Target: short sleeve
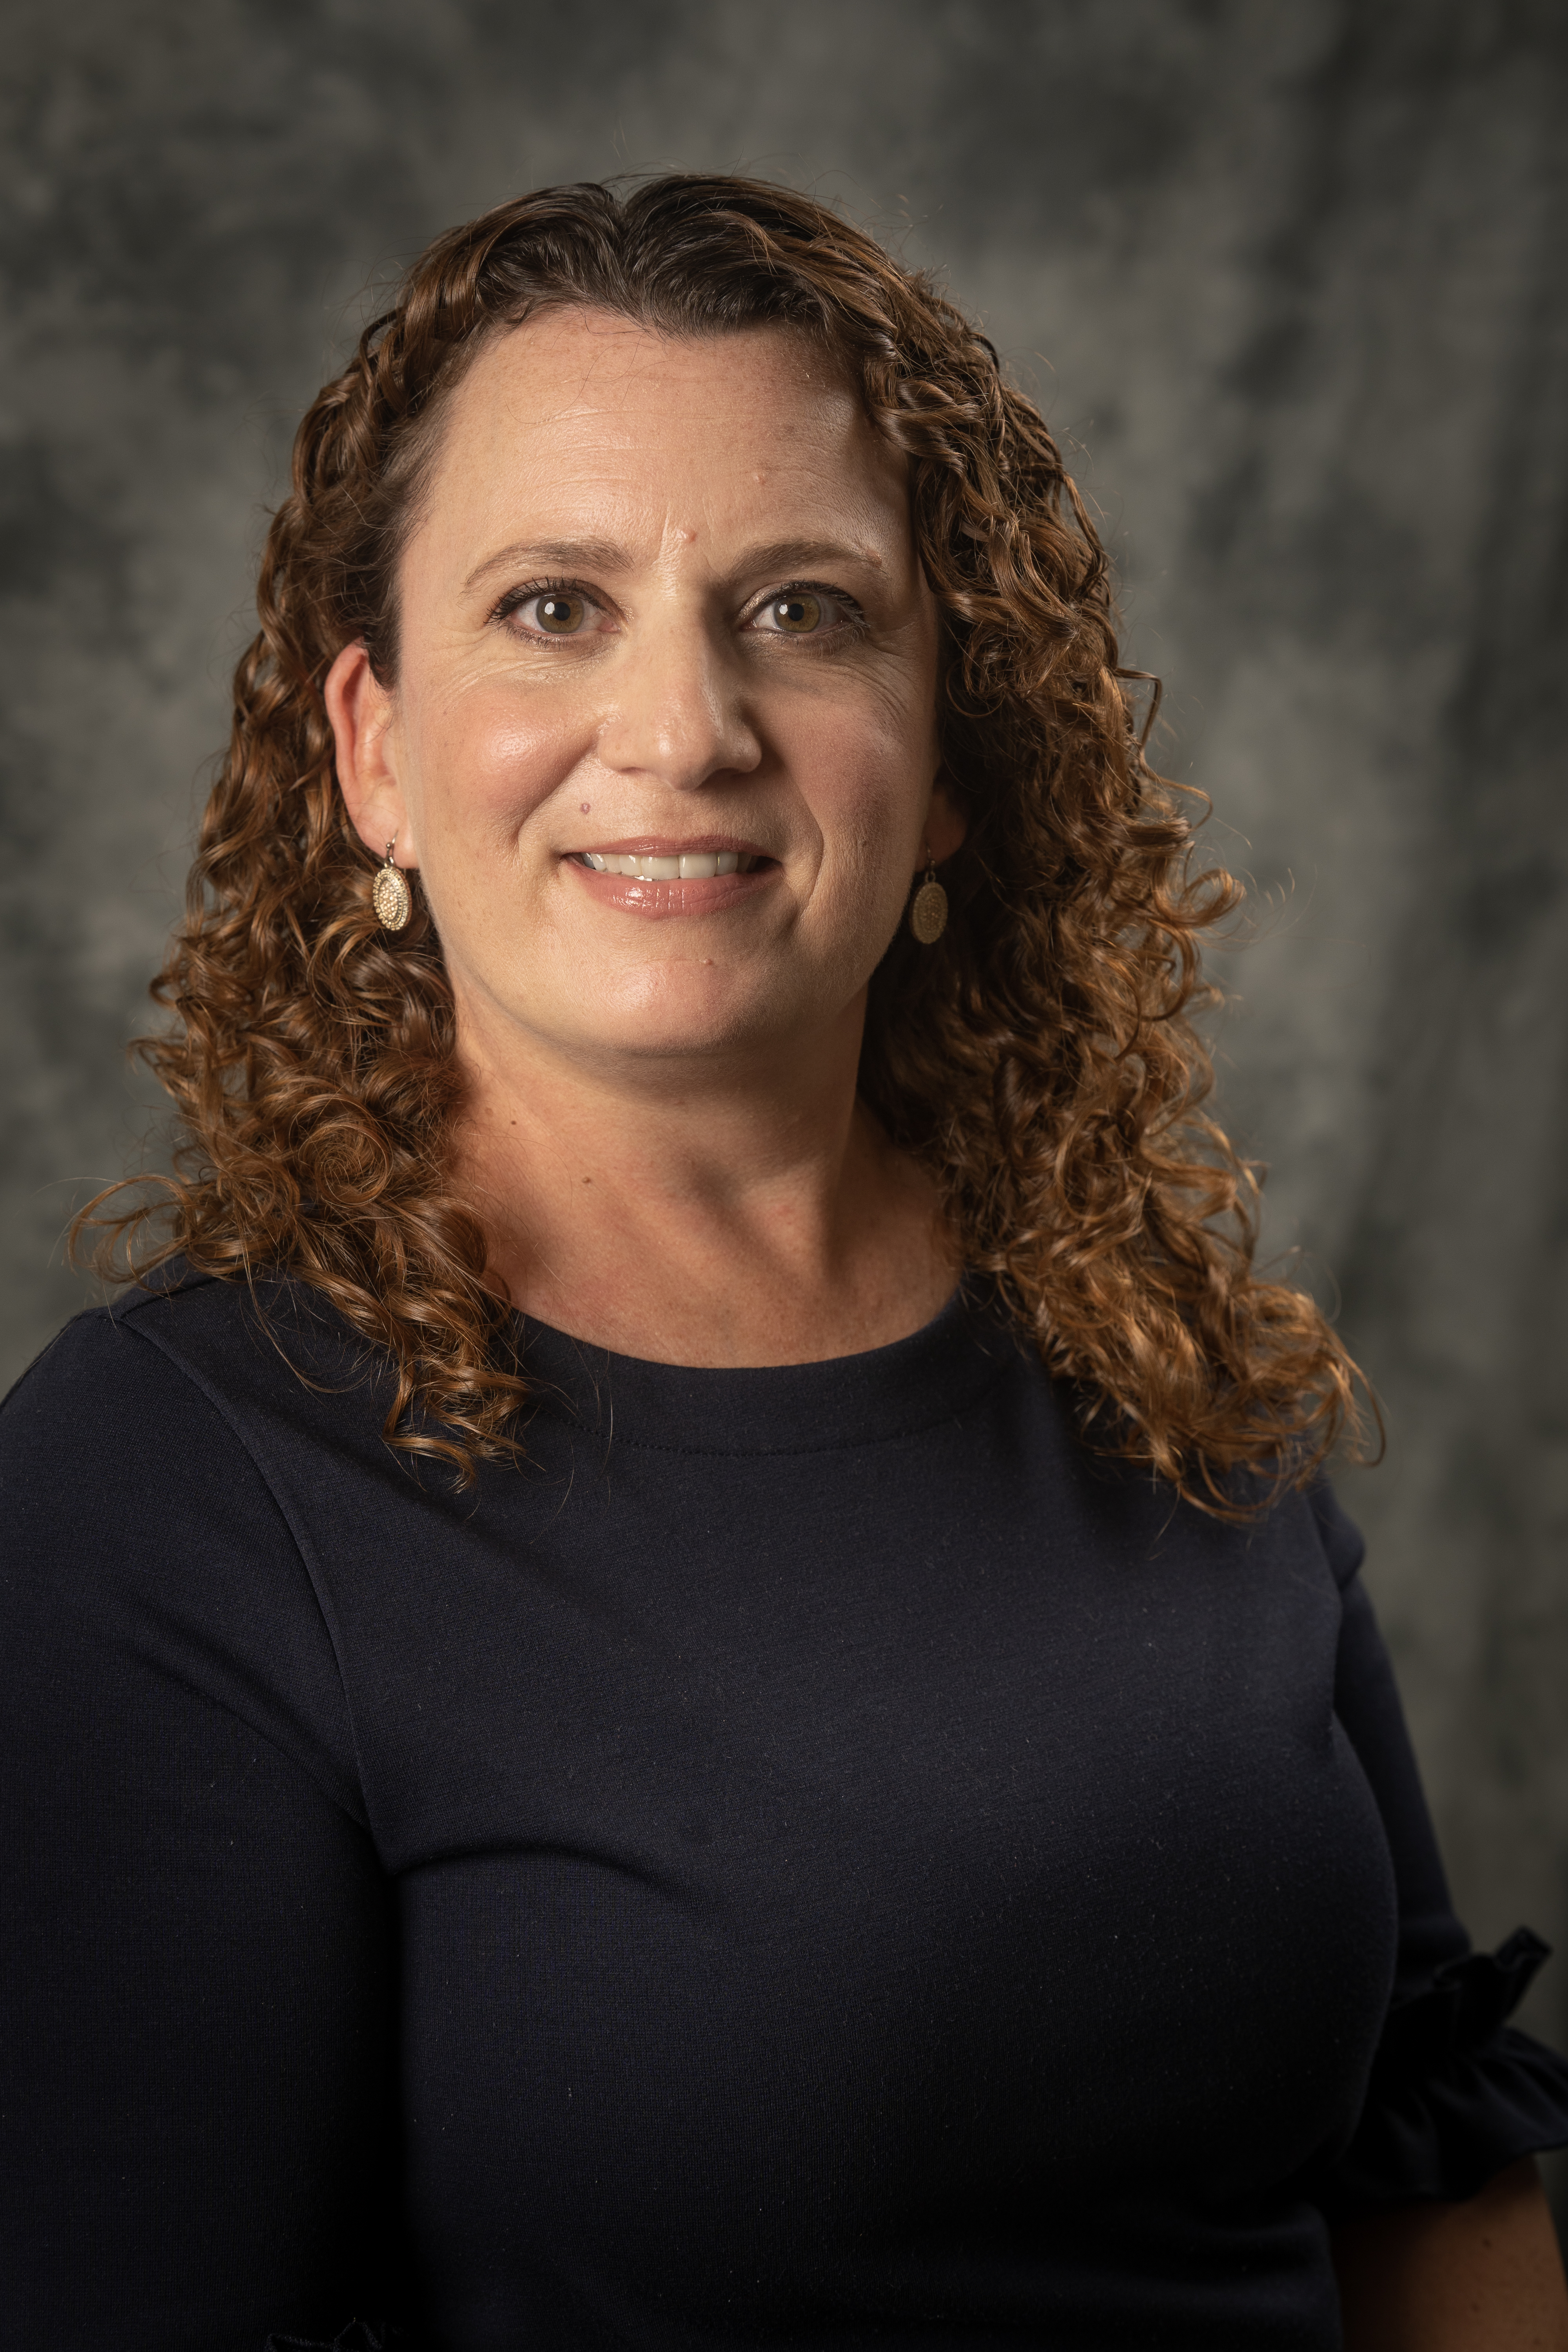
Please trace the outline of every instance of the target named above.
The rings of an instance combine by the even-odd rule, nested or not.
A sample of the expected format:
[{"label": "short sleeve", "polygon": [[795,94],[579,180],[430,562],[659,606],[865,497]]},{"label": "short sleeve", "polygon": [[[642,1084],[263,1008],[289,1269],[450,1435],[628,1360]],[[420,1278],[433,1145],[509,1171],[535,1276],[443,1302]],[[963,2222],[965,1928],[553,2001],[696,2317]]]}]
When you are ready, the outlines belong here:
[{"label": "short sleeve", "polygon": [[221,1413],[157,1348],[100,1313],[73,1324],[8,1399],[0,1420],[0,1638],[7,1662],[7,1703],[0,1722],[0,1962],[5,1982],[5,2100],[0,2105],[0,2303],[8,2340],[68,2352],[262,2352],[270,2334],[330,2343],[353,2317],[388,2314],[396,2200],[395,1939],[391,1895],[362,1814],[341,1677],[307,1571],[264,1479]]},{"label": "short sleeve", "polygon": [[1361,1574],[1363,1541],[1330,1492],[1322,1488],[1312,1504],[1343,1601],[1334,1712],[1372,1786],[1388,1840],[1399,1899],[1399,1935],[1394,1984],[1360,2117],[1349,2144],[1321,2177],[1321,2202],[1342,2212],[1396,2201],[1467,2199],[1521,2156],[1568,2144],[1568,2061],[1506,2022],[1549,1951],[1540,1937],[1521,1927],[1493,1954],[1474,1952],[1452,1906],[1391,1666]]}]

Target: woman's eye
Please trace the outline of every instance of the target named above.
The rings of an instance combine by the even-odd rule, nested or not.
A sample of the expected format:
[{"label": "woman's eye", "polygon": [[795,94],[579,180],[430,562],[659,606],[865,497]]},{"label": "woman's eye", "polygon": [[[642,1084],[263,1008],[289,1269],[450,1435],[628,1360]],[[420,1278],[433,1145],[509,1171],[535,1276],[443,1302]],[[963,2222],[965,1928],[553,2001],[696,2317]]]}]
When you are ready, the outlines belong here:
[{"label": "woman's eye", "polygon": [[779,629],[791,634],[808,634],[818,627],[823,618],[823,603],[814,594],[803,592],[786,595],[773,600],[769,608],[771,622]]},{"label": "woman's eye", "polygon": [[601,610],[586,593],[570,587],[549,587],[518,590],[503,600],[495,616],[505,622],[521,624],[520,634],[566,638],[592,633],[595,616]]},{"label": "woman's eye", "polygon": [[575,592],[552,590],[535,594],[526,600],[518,609],[529,624],[544,633],[558,635],[569,635],[580,633],[585,625],[589,609],[586,599]]},{"label": "woman's eye", "polygon": [[803,587],[789,589],[771,598],[754,616],[753,625],[763,633],[804,636],[825,633],[857,617],[847,601],[825,592]]}]

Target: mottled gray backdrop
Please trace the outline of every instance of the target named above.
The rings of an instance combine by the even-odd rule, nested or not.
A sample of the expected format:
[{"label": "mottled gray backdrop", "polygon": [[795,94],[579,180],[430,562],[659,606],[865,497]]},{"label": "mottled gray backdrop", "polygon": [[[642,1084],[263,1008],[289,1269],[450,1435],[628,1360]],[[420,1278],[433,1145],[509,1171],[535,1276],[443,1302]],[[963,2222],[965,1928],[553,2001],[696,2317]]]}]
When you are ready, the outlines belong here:
[{"label": "mottled gray backdrop", "polygon": [[[84,1295],[59,1248],[70,1204],[141,1150],[153,1105],[121,1059],[177,898],[205,762],[225,734],[226,673],[245,634],[253,561],[295,418],[388,274],[440,227],[533,184],[649,166],[743,167],[826,192],[949,279],[1070,440],[1122,565],[1131,654],[1169,680],[1167,766],[1213,793],[1215,845],[1256,880],[1261,935],[1225,959],[1224,1095],[1233,1126],[1270,1165],[1270,1244],[1303,1247],[1387,1405],[1389,1462],[1349,1475],[1453,1873],[1478,1936],[1493,1941],[1523,1916],[1568,1944],[1568,1433],[1563,1348],[1568,819],[1559,754],[1564,611],[1568,16],[1553,0],[11,0],[4,64],[0,588],[4,600],[4,1369],[17,1371]],[[1564,2039],[1568,1966],[1559,1960],[1531,2000],[1531,2021]]]}]

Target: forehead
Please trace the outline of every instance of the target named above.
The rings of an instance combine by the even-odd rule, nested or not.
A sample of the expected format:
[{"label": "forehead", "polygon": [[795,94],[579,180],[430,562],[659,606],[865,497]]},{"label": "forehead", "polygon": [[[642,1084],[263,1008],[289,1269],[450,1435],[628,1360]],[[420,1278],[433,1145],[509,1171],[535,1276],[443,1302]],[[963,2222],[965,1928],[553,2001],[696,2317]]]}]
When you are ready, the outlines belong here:
[{"label": "forehead", "polygon": [[868,425],[857,389],[834,357],[795,329],[767,327],[699,337],[668,335],[600,311],[552,310],[494,338],[458,386],[446,420],[430,489],[431,508],[490,509],[502,498],[569,504],[591,498],[717,509],[742,500],[833,506],[836,502],[903,517],[906,499],[904,462]]}]

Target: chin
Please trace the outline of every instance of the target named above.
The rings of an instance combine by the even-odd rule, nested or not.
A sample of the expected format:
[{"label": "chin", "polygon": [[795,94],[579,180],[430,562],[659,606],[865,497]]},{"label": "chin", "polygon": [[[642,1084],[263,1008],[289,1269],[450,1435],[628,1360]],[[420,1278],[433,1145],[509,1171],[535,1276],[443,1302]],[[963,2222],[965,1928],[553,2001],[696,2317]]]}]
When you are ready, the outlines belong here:
[{"label": "chin", "polygon": [[658,1058],[696,1058],[776,1047],[781,1040],[776,1025],[732,1013],[671,1018],[668,1015],[600,1023],[578,1034],[577,1048],[600,1055]]},{"label": "chin", "polygon": [[[682,986],[666,971],[659,974],[657,985],[645,991],[606,991],[589,1002],[578,1001],[570,1025],[577,1049],[597,1054],[660,1056],[699,1055],[773,1048],[811,1024],[804,1008],[790,1009],[782,1000],[782,992],[710,985]],[[688,977],[698,982],[695,969]]]}]

